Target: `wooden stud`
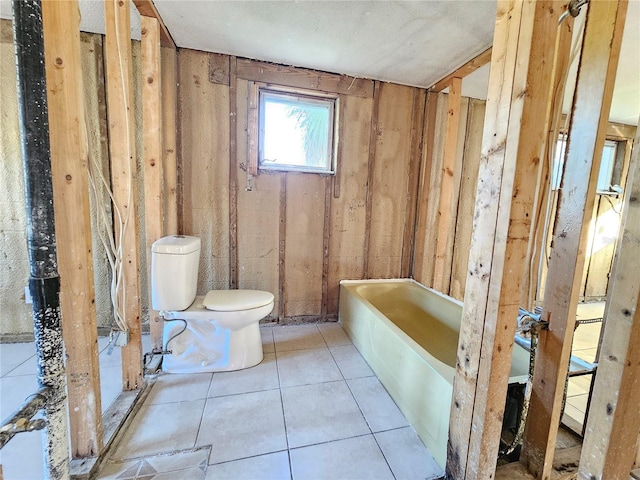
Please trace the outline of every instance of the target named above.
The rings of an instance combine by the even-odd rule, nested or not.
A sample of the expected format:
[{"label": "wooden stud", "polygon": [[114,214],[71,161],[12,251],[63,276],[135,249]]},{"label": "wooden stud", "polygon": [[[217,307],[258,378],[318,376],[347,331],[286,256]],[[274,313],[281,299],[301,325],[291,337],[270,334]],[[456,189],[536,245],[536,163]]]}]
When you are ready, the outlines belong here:
[{"label": "wooden stud", "polygon": [[332,182],[332,177],[325,177],[325,184],[324,210],[323,233],[323,248],[322,275],[322,289],[321,314],[324,318],[328,313],[329,294],[329,270],[330,248],[331,214]]},{"label": "wooden stud", "polygon": [[407,212],[405,220],[402,251],[402,255],[401,278],[408,278],[411,274],[411,268],[413,261],[415,242],[415,234],[418,191],[420,176],[420,161],[422,157],[422,133],[424,129],[424,120],[426,100],[426,90],[415,88],[413,94],[410,147],[411,149],[409,164],[409,181],[407,184],[407,203],[406,208]]},{"label": "wooden stud", "polygon": [[122,359],[123,390],[135,390],[142,386],[142,359],[138,246],[139,241],[137,212],[136,161],[133,108],[131,64],[130,13],[128,0],[105,0],[105,22],[106,26],[105,45],[107,84],[107,96],[112,187],[115,206],[120,211],[120,219],[115,219],[115,229],[116,247],[122,251],[123,277],[120,301],[129,333],[128,344],[121,349]]},{"label": "wooden stud", "polygon": [[141,16],[155,18],[158,22],[160,29],[160,35],[161,45],[164,47],[168,47],[174,49],[176,48],[175,44],[168,30],[156,8],[152,0],[132,0]]},{"label": "wooden stud", "polygon": [[640,342],[640,277],[637,273],[640,265],[640,137],[638,135],[634,152],[635,173],[629,184],[631,188],[626,192],[618,246],[615,256],[610,292],[607,299],[604,328],[597,372],[589,411],[579,469],[579,479],[591,479],[626,478],[634,465],[638,434],[640,430],[640,411],[637,407],[637,402],[640,397],[640,350],[636,347]]},{"label": "wooden stud", "polygon": [[71,453],[73,458],[98,456],[103,448],[103,438],[97,334],[89,205],[87,134],[84,104],[79,24],[80,20],[77,2],[43,2],[42,6],[48,100],[49,128],[55,214],[56,242],[63,247],[57,251],[58,270],[60,274],[60,291],[63,337],[65,343]]},{"label": "wooden stud", "polygon": [[448,97],[448,106],[446,122],[444,155],[440,182],[441,186],[438,207],[436,235],[436,243],[433,278],[431,284],[436,290],[444,291],[443,287],[445,272],[445,263],[446,249],[449,237],[449,227],[452,216],[452,208],[454,172],[457,154],[458,134],[460,119],[462,78],[455,77],[451,79]]},{"label": "wooden stud", "polygon": [[278,250],[279,260],[279,296],[278,322],[283,322],[285,314],[286,294],[285,288],[286,272],[286,235],[287,213],[287,174],[283,172],[280,176],[280,201],[279,210],[280,214],[279,219],[279,246]]},{"label": "wooden stud", "polygon": [[299,68],[245,59],[237,59],[237,77],[245,79],[265,83],[271,83],[283,86],[317,90],[333,93],[369,98],[373,97],[374,91],[374,84],[373,80],[361,79],[344,75],[339,75]]},{"label": "wooden stud", "polygon": [[248,103],[248,133],[247,137],[248,145],[247,152],[248,150],[247,169],[247,175],[254,177],[258,175],[258,160],[259,154],[258,150],[259,146],[258,134],[259,112],[259,89],[261,85],[257,82],[249,82],[249,89],[248,94],[249,98]]},{"label": "wooden stud", "polygon": [[450,86],[453,79],[456,78],[463,78],[491,61],[492,48],[490,47],[445,77],[434,84],[429,90],[435,93],[440,92]]},{"label": "wooden stud", "polygon": [[531,212],[536,188],[531,179],[536,177],[547,133],[554,53],[560,2],[547,1],[523,2],[512,0],[498,2],[490,78],[471,243],[450,421],[450,430],[446,470],[448,478],[463,479],[492,478],[495,472],[514,338],[522,277],[524,271]]},{"label": "wooden stud", "polygon": [[423,146],[420,169],[420,177],[418,190],[416,227],[414,237],[414,249],[412,274],[415,279],[424,284],[428,283],[425,277],[425,241],[427,234],[427,224],[429,200],[429,189],[434,148],[435,127],[437,122],[438,93],[428,92],[427,94],[425,111],[424,126],[422,137]]},{"label": "wooden stud", "polygon": [[525,433],[522,460],[538,478],[547,478],[551,469],[557,429],[559,425],[574,328],[587,239],[588,219],[592,211],[586,207],[593,204],[600,161],[600,153],[603,147],[627,5],[626,0],[618,2],[593,2],[589,5],[567,143],[567,152],[559,199],[545,291],[543,318],[549,322],[549,329],[541,333],[537,353],[531,401]]},{"label": "wooden stud", "polygon": [[485,108],[485,101],[470,99],[467,117],[466,137],[464,147],[457,215],[451,270],[451,279],[449,287],[449,295],[463,301],[467,274],[467,269],[472,230],[472,222],[470,221],[473,217],[480,159],[480,154]]},{"label": "wooden stud", "polygon": [[237,89],[236,66],[236,57],[230,57],[229,80],[229,184],[229,288],[234,289],[238,288],[238,258],[237,251],[238,237],[237,233],[238,215],[238,189],[237,166]]},{"label": "wooden stud", "polygon": [[[151,300],[151,247],[153,242],[163,236],[163,227],[164,211],[162,158],[163,154],[162,134],[161,65],[160,38],[160,28],[157,20],[151,17],[141,16],[141,49],[143,132],[144,162],[144,188],[147,278],[148,282],[149,300]],[[149,323],[152,349],[157,350],[162,349],[163,320],[158,313],[149,302]]]},{"label": "wooden stud", "polygon": [[163,148],[163,164],[162,168],[164,180],[164,235],[176,235],[179,231],[178,227],[177,170],[177,154],[178,150],[177,141],[177,61],[176,49],[172,48],[161,48],[161,83]]},{"label": "wooden stud", "polygon": [[363,261],[363,278],[369,278],[369,253],[371,237],[371,223],[373,196],[373,186],[375,167],[376,148],[378,136],[378,115],[380,103],[380,82],[374,81],[373,99],[374,103],[371,121],[371,126],[369,144],[369,157],[366,186],[365,217],[365,233],[363,251],[364,258]]}]

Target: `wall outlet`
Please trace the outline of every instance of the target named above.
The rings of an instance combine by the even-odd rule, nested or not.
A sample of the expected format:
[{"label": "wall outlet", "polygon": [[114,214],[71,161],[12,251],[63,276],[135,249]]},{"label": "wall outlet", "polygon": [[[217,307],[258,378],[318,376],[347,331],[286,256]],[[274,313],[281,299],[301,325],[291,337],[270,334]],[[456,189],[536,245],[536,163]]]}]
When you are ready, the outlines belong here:
[{"label": "wall outlet", "polygon": [[29,286],[25,286],[24,289],[24,295],[25,303],[28,304],[32,304],[33,302],[30,292]]}]

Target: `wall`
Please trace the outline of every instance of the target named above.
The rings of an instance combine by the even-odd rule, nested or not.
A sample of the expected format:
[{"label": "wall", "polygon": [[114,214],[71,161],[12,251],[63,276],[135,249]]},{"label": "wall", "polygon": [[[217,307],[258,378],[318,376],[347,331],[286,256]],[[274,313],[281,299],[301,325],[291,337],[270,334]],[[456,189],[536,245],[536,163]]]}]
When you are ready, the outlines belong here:
[{"label": "wall", "polygon": [[[235,98],[226,82],[212,83],[209,78],[211,66],[223,56],[183,49],[179,53],[180,193],[181,233],[199,236],[203,243],[199,283],[200,294],[211,288],[228,288],[234,281],[230,263],[233,235],[237,235],[237,284],[239,288],[265,289],[274,293],[276,301],[271,317],[287,323],[335,318],[338,306],[339,280],[345,279],[402,277],[410,274],[413,248],[423,248],[429,239],[413,240],[420,164],[430,169],[438,169],[422,152],[423,117],[426,91],[420,89],[376,81],[376,94],[370,97],[345,94],[340,95],[341,135],[337,176],[299,173],[261,172],[254,179],[247,174],[249,115],[248,100],[251,80],[237,78]],[[453,290],[460,296],[463,290],[470,233],[467,227],[474,203],[475,183],[484,110],[483,102],[465,99],[459,146],[460,151],[458,185],[462,194],[455,197],[461,213],[452,218],[451,257],[449,268],[456,271]],[[446,95],[440,94],[436,138],[443,134],[446,115]],[[230,149],[230,115],[237,116],[236,155]],[[233,172],[238,180],[237,192],[230,188],[230,176]],[[287,74],[294,76],[307,71],[294,69]],[[433,174],[434,182],[428,189],[437,190],[438,183]],[[236,204],[238,217],[229,216]],[[443,152],[441,146],[433,158],[439,158]]]},{"label": "wall", "polygon": [[[18,118],[15,63],[11,21],[0,19],[0,105],[2,105],[0,121],[0,189],[4,192],[0,201],[0,255],[4,269],[0,282],[0,338],[10,340],[29,339],[33,333],[32,307],[25,303],[24,290],[29,278],[29,261],[27,252],[25,195]],[[108,136],[102,44],[102,35],[81,33],[82,65],[90,159],[94,161],[109,183]],[[112,315],[109,291],[111,275],[107,258],[98,236],[98,228],[95,218],[95,201],[88,191],[91,210],[95,295],[98,326],[108,331],[112,324]],[[133,58],[136,132],[141,132],[140,81],[140,42],[132,42]],[[138,176],[139,218],[141,237],[141,280],[146,283],[146,260],[144,256],[144,210],[142,177]],[[146,320],[147,291],[144,285],[141,290],[143,316]],[[136,136],[138,165],[142,159],[141,134]],[[98,184],[99,193],[108,206],[108,193]]]}]

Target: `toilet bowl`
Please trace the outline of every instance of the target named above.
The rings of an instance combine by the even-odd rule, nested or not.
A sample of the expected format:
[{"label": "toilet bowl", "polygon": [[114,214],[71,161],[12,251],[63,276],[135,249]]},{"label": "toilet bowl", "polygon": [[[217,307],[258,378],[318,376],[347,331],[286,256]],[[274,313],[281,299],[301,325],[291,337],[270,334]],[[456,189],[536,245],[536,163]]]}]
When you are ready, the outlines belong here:
[{"label": "toilet bowl", "polygon": [[163,345],[170,353],[163,357],[163,372],[174,373],[220,372],[252,367],[260,363],[263,358],[259,321],[273,311],[274,297],[272,293],[258,290],[212,290],[203,296],[196,296],[196,289],[200,248],[200,238],[188,236],[169,236],[157,240],[152,246],[152,305],[160,314],[165,321],[163,336]]}]

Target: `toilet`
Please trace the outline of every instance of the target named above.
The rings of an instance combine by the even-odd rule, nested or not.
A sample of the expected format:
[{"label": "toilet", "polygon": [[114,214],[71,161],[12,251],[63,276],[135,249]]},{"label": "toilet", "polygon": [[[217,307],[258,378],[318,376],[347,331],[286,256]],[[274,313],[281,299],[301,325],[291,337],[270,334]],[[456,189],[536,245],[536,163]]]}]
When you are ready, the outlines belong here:
[{"label": "toilet", "polygon": [[198,373],[232,371],[251,367],[260,363],[263,358],[259,321],[272,311],[275,297],[270,292],[255,290],[212,290],[203,296],[196,296],[201,241],[198,237],[177,235],[160,238],[152,244],[151,286],[152,307],[159,312],[165,323],[163,334],[163,347],[172,352],[163,357],[163,371],[170,373]]}]

